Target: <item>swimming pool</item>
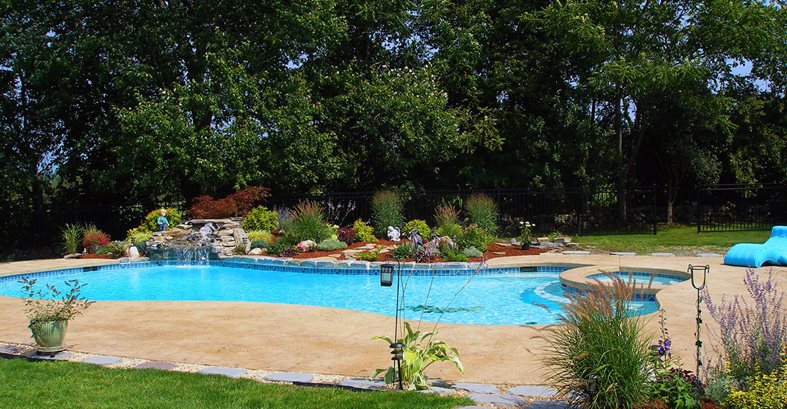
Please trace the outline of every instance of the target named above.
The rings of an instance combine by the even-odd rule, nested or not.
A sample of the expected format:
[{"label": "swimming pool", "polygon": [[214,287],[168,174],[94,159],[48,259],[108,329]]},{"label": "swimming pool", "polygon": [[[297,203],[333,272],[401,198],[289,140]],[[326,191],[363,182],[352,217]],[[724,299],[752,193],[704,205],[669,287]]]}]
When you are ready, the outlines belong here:
[{"label": "swimming pool", "polygon": [[653,274],[645,272],[615,272],[611,273],[604,273],[591,275],[586,278],[591,279],[595,279],[601,282],[611,282],[612,279],[609,274],[611,274],[621,279],[628,284],[629,280],[630,275],[632,282],[636,282],[637,286],[643,285],[646,286],[651,282],[651,276],[653,276],[652,284],[664,286],[686,281],[687,278],[675,275],[657,273]]},{"label": "swimming pool", "polygon": [[[142,263],[50,272],[36,275],[40,284],[48,283],[57,284],[66,279],[76,278],[87,284],[83,292],[87,298],[100,301],[221,301],[260,302],[331,307],[388,315],[394,315],[396,294],[395,287],[380,287],[378,266],[365,269],[312,268],[248,263],[212,262],[206,265],[180,265],[172,263]],[[402,281],[406,287],[403,312],[406,319],[463,324],[500,325],[537,325],[557,322],[563,304],[567,302],[558,276],[568,266],[539,266],[532,268],[487,269],[471,278],[472,270],[432,269],[404,269]],[[17,276],[0,279],[0,295],[22,297]],[[657,305],[653,300],[631,301],[631,309],[641,314],[657,311]]]}]

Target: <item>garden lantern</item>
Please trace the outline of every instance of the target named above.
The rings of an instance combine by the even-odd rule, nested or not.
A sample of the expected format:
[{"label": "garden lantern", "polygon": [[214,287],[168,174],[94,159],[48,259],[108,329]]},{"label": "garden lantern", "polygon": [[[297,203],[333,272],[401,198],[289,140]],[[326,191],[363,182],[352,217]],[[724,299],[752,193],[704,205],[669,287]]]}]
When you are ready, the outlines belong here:
[{"label": "garden lantern", "polygon": [[394,264],[382,264],[380,267],[380,286],[390,287],[392,285],[394,268]]}]

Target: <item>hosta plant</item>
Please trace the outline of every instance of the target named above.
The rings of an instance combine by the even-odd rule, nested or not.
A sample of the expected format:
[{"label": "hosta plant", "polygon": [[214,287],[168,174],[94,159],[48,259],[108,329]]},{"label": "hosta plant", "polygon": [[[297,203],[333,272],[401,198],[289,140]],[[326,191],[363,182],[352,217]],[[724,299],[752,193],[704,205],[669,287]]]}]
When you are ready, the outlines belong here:
[{"label": "hosta plant", "polygon": [[[452,362],[461,373],[465,370],[459,358],[458,350],[435,338],[436,332],[423,333],[417,330],[414,331],[409,323],[405,322],[405,336],[398,341],[404,344],[400,375],[403,383],[411,390],[424,390],[429,388],[428,381],[425,371],[434,363],[447,361]],[[396,369],[392,364],[391,368],[375,369],[373,377],[383,374],[384,381],[388,384],[397,383]],[[373,338],[385,341],[390,345],[394,342],[390,337],[378,336]]]}]

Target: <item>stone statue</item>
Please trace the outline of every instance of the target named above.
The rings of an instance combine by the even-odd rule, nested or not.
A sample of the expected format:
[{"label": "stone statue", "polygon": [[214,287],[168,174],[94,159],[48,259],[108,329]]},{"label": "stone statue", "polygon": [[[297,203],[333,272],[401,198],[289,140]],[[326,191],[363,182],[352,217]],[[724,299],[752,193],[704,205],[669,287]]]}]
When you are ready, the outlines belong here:
[{"label": "stone statue", "polygon": [[414,229],[410,231],[409,236],[412,243],[416,249],[420,246],[423,246],[423,241],[420,235],[419,234],[417,229]]},{"label": "stone statue", "polygon": [[399,228],[398,227],[388,226],[387,231],[387,235],[390,241],[398,242],[400,241],[401,233]]}]

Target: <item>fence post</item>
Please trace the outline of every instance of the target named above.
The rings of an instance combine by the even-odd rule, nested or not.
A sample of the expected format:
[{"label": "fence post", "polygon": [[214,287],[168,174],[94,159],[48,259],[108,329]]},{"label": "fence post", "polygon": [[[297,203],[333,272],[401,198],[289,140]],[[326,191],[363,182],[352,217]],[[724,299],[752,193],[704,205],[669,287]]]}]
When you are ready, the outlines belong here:
[{"label": "fence post", "polygon": [[696,207],[697,207],[696,213],[697,223],[697,234],[699,235],[701,231],[701,227],[702,203],[701,204],[702,197],[702,190],[701,186],[697,186],[697,203]]},{"label": "fence post", "polygon": [[653,235],[657,235],[657,189],[655,185],[653,187],[653,196],[652,209],[653,231]]}]

